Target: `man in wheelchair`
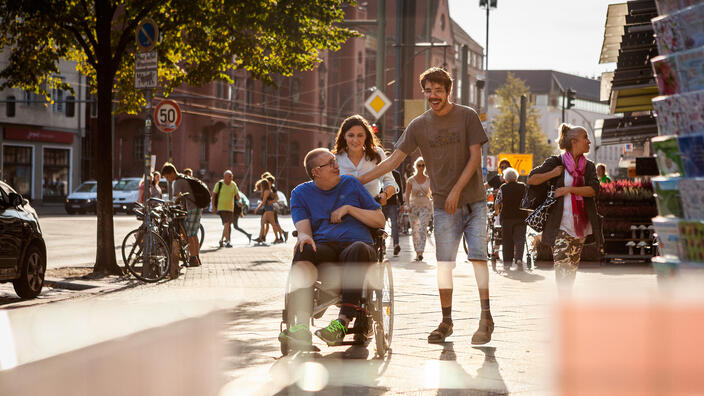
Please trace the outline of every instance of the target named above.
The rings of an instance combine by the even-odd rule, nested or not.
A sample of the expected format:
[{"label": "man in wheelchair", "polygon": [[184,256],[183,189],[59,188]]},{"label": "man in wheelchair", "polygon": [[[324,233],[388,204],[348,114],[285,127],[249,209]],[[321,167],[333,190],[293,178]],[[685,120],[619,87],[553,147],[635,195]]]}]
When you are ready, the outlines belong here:
[{"label": "man in wheelchair", "polygon": [[338,318],[332,321],[327,327],[316,330],[315,334],[329,345],[341,342],[347,333],[348,326],[355,316],[359,306],[367,269],[378,260],[369,228],[384,228],[385,218],[379,205],[356,178],[349,176],[341,176],[335,156],[327,149],[318,148],[309,152],[304,158],[304,166],[311,181],[299,185],[291,192],[291,215],[298,234],[291,272],[288,310],[291,321],[288,328],[280,333],[279,340],[300,348],[312,345],[312,336],[309,326],[313,302],[313,284],[318,280],[340,284],[342,302]]}]

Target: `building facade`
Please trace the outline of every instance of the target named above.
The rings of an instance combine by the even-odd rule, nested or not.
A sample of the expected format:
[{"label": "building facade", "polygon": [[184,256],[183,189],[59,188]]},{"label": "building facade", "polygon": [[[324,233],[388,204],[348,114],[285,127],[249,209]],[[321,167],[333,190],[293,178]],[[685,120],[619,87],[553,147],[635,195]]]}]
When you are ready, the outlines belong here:
[{"label": "building facade", "polygon": [[[573,108],[565,110],[565,122],[575,125],[582,125],[587,129],[589,138],[592,142],[589,158],[597,162],[605,163],[609,172],[615,172],[618,167],[621,148],[616,146],[602,146],[595,136],[599,137],[600,120],[614,117],[610,112],[608,103],[600,100],[601,80],[588,78],[550,70],[489,70],[489,120],[498,114],[498,103],[494,92],[504,84],[509,73],[524,81],[531,91],[530,103],[541,113],[539,123],[549,142],[557,151],[558,128],[562,121],[563,92],[570,88],[576,92]],[[491,124],[489,123],[488,132],[491,133]]]},{"label": "building facade", "polygon": [[[74,88],[75,94],[57,89],[50,91],[50,102],[43,96],[18,89],[7,89],[0,91],[0,179],[4,180],[26,198],[48,203],[63,203],[70,192],[82,181],[81,172],[81,163],[85,130],[86,95],[85,80],[75,69],[73,62],[61,62],[59,66],[60,73],[56,76],[69,83]],[[0,68],[7,66],[8,52],[2,52],[0,56]]]}]

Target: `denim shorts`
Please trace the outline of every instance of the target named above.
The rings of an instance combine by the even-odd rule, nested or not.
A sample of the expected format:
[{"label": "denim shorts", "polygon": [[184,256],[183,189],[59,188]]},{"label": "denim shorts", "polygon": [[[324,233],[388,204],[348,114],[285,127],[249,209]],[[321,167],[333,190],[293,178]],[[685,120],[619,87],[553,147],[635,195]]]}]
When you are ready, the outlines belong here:
[{"label": "denim shorts", "polygon": [[471,213],[466,205],[459,207],[454,215],[449,215],[444,209],[434,208],[434,224],[436,247],[436,257],[438,264],[450,265],[453,269],[456,265],[456,258],[463,233],[466,237],[468,248],[468,259],[472,261],[487,261],[487,240],[486,236],[487,220],[487,209],[485,200],[470,204]]}]

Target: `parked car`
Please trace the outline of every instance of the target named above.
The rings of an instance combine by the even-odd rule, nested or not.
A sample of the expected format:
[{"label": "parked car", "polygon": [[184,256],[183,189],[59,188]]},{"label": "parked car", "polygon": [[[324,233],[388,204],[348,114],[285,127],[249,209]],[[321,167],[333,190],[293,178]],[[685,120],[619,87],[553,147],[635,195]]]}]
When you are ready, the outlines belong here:
[{"label": "parked car", "polygon": [[65,205],[65,209],[68,214],[94,212],[96,211],[97,185],[97,181],[91,180],[93,181],[87,181],[78,186],[78,188],[68,195]]},{"label": "parked car", "polygon": [[127,213],[132,213],[134,206],[138,199],[139,195],[139,184],[141,181],[141,177],[127,177],[119,180],[117,184],[113,188],[113,209],[116,213],[121,211]]},{"label": "parked car", "polygon": [[22,298],[33,298],[39,295],[43,287],[44,277],[46,270],[46,247],[36,211],[26,200],[7,184],[0,181],[0,282],[12,282],[16,293]]}]

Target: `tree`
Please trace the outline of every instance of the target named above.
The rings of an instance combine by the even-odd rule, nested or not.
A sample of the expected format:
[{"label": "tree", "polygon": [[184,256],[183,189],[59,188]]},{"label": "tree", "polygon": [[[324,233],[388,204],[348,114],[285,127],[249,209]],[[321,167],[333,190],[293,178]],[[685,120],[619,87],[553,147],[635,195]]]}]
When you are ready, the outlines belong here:
[{"label": "tree", "polygon": [[[499,99],[499,106],[500,114],[492,120],[492,131],[490,142],[490,155],[497,155],[501,153],[518,153],[520,141],[519,131],[520,121],[520,97],[525,94],[530,98],[530,91],[525,82],[516,77],[512,73],[508,73],[505,84],[497,89],[496,93]],[[539,123],[540,114],[539,110],[533,108],[531,103],[527,100],[526,109],[526,152],[533,154],[534,164],[540,164],[556,150],[548,142],[548,138],[542,130]]]},{"label": "tree", "polygon": [[18,87],[47,96],[52,88],[74,90],[68,84],[56,78],[59,62],[64,59],[77,62],[77,70],[89,77],[91,93],[97,94],[98,128],[96,139],[96,176],[98,183],[97,218],[97,250],[94,272],[105,274],[121,274],[115,258],[112,206],[111,117],[113,93],[117,102],[117,112],[137,113],[146,102],[142,93],[133,89],[134,77],[135,30],[141,20],[148,16],[160,27],[161,40],[157,47],[159,59],[159,90],[154,93],[166,96],[176,87],[184,83],[196,86],[218,79],[232,82],[226,71],[242,67],[267,83],[273,83],[272,74],[291,75],[293,71],[312,69],[319,61],[319,51],[325,49],[335,50],[356,33],[334,24],[344,19],[343,5],[351,2],[340,0],[30,0],[0,1],[0,50],[10,50],[9,63],[0,73],[0,88]]}]

